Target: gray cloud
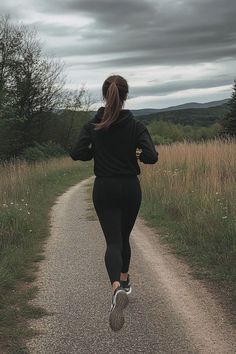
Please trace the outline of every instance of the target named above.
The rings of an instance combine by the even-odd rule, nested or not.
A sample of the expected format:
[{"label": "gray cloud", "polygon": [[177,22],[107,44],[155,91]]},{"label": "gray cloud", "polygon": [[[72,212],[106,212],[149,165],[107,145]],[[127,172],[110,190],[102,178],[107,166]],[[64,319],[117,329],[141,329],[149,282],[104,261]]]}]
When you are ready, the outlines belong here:
[{"label": "gray cloud", "polygon": [[[236,58],[236,48],[232,47],[232,48],[226,46],[221,48],[209,48],[206,44],[206,46],[184,48],[176,48],[173,54],[174,49],[167,48],[164,50],[152,50],[140,52],[133,52],[133,55],[128,55],[123,52],[124,57],[122,58],[99,60],[96,56],[91,54],[91,59],[95,60],[89,64],[92,69],[111,67],[121,68],[138,66],[157,65],[178,65],[198,63],[210,61],[215,61],[221,59],[229,59]],[[55,51],[56,55],[63,57],[70,56],[78,56],[80,65],[86,65],[87,61],[87,57],[83,61],[83,47],[77,48],[74,46],[64,46],[66,47],[56,49]]]},{"label": "gray cloud", "polygon": [[[77,41],[78,45],[74,45],[62,47],[56,52],[59,56],[93,55],[113,53],[118,54],[124,54],[124,59],[109,60],[99,65],[125,66],[143,63],[147,60],[147,64],[158,64],[178,62],[183,63],[200,61],[215,60],[226,57],[236,57],[236,28],[235,24],[236,6],[235,0],[182,0],[182,6],[178,3],[165,1],[129,0],[122,0],[118,2],[111,2],[107,0],[80,0],[60,1],[53,0],[49,1],[42,1],[38,3],[42,11],[49,11],[61,13],[76,13],[85,15],[96,20],[78,33],[83,38]],[[65,29],[56,27],[57,31],[56,35],[65,34]],[[133,53],[133,56],[126,58],[126,52]],[[69,32],[73,36],[73,31]]]},{"label": "gray cloud", "polygon": [[[78,35],[78,29],[75,28],[71,26],[62,25],[58,24],[42,23],[39,21],[35,21],[33,24],[36,29],[42,34],[42,33],[47,36],[57,37],[60,38],[74,36]],[[31,25],[28,25],[28,27],[31,27]]]},{"label": "gray cloud", "polygon": [[[231,84],[233,71],[232,64],[236,59],[236,28],[235,24],[236,12],[236,0],[121,0],[117,1],[103,0],[26,0],[27,6],[27,12],[24,7],[16,6],[21,2],[18,0],[11,0],[7,3],[0,3],[0,14],[10,9],[11,15],[25,18],[30,25],[34,24],[43,37],[48,50],[52,50],[55,55],[67,60],[69,70],[73,73],[87,71],[100,72],[128,69],[133,70],[136,66],[147,67],[155,65],[160,65],[170,66],[170,71],[173,65],[184,66],[209,62],[213,64],[231,62],[228,69],[221,76],[219,72],[215,77],[210,73],[203,79],[200,72],[199,79],[187,78],[183,80],[183,75],[169,82],[165,81],[151,85],[145,84],[133,87],[133,97],[156,95],[165,95],[182,90],[198,88],[211,88]],[[80,17],[86,17],[94,21],[80,27]],[[55,16],[64,16],[65,21],[55,21]],[[34,15],[31,22],[27,16],[28,9]],[[71,15],[75,20],[78,15],[78,24],[74,21],[70,22]],[[158,72],[153,75],[158,78]]]},{"label": "gray cloud", "polygon": [[151,65],[156,64],[191,63],[216,60],[223,58],[236,58],[236,28],[235,24],[236,6],[235,0],[185,0],[178,2],[164,0],[160,1],[140,0],[122,0],[115,2],[104,0],[49,0],[51,1],[41,0],[33,3],[42,13],[84,15],[95,20],[93,22],[79,30],[68,22],[68,26],[51,23],[45,23],[35,22],[36,27],[47,36],[67,38],[74,43],[64,43],[59,47],[55,48],[55,54],[61,57],[74,56],[85,56],[89,55],[95,58],[97,54],[117,54],[123,58],[109,59],[100,62],[95,59],[98,67],[102,67],[107,65],[120,67],[146,64]]},{"label": "gray cloud", "polygon": [[163,82],[159,84],[150,85],[150,86],[145,85],[145,86],[136,87],[132,88],[132,98],[137,97],[141,95],[148,96],[160,96],[175,92],[191,89],[202,89],[207,88],[218,87],[232,84],[232,80],[226,75],[218,75],[217,77],[211,78],[191,80],[172,80],[168,82]]},{"label": "gray cloud", "polygon": [[112,2],[108,0],[71,0],[65,1],[61,0],[43,1],[42,0],[34,4],[37,6],[43,11],[50,11],[54,13],[68,13],[66,14],[74,13],[83,14],[95,19],[98,27],[103,28],[103,27],[107,28],[122,27],[130,22],[138,26],[138,23],[151,20],[154,16],[153,11],[155,7],[152,2],[145,0],[122,0]]},{"label": "gray cloud", "polygon": [[[129,99],[134,98],[141,96],[157,96],[155,97],[165,96],[171,93],[187,90],[196,89],[202,89],[211,88],[229,85],[233,85],[233,80],[229,76],[225,75],[218,75],[212,78],[198,79],[192,80],[194,79],[184,80],[173,80],[166,82],[157,83],[150,85],[143,85],[131,87],[129,89]],[[94,89],[93,91],[94,95],[99,96],[101,89]],[[152,82],[155,80],[151,80]]]}]

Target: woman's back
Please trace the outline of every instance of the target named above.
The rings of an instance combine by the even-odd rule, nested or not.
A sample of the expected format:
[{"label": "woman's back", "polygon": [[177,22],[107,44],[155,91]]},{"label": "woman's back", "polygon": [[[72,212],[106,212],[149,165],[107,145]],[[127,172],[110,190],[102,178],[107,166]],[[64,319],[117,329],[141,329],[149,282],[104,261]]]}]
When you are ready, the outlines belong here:
[{"label": "woman's back", "polygon": [[89,140],[92,144],[88,157],[84,156],[84,160],[89,160],[94,158],[94,174],[97,176],[132,176],[140,174],[140,168],[137,161],[136,152],[136,148],[141,148],[142,152],[140,156],[140,161],[147,163],[155,163],[158,158],[158,154],[147,129],[143,123],[135,119],[131,111],[127,109],[121,110],[118,119],[109,126],[108,129],[104,129],[94,130],[95,124],[101,122],[104,112],[105,107],[100,107],[94,117],[87,122],[81,131],[79,139],[80,144],[74,147],[73,151],[71,151],[71,157],[75,159],[81,159],[82,155],[85,154],[87,147],[86,145]]}]

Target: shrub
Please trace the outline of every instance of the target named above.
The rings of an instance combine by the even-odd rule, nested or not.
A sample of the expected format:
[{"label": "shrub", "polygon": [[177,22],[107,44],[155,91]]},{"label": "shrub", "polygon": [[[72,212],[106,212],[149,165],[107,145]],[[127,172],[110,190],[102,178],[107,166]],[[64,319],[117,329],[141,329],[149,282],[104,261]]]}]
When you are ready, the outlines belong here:
[{"label": "shrub", "polygon": [[23,150],[23,151],[20,157],[30,162],[31,161],[32,162],[41,160],[45,160],[54,157],[58,157],[64,155],[66,152],[63,147],[60,144],[50,141],[42,144],[40,144],[37,142],[34,143],[34,146],[31,146]]}]

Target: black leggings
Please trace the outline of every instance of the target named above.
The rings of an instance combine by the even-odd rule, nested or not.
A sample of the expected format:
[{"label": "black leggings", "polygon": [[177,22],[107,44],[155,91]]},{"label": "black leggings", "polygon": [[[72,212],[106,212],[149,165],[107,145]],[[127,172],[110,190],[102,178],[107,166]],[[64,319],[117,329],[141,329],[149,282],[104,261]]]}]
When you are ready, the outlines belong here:
[{"label": "black leggings", "polygon": [[106,177],[96,176],[94,182],[92,196],[94,205],[103,233],[105,237],[107,246],[105,254],[105,263],[111,284],[115,281],[120,281],[120,272],[127,273],[129,268],[131,253],[129,238],[130,234],[135,222],[141,203],[142,195],[139,178],[135,176],[128,177],[124,176]]}]

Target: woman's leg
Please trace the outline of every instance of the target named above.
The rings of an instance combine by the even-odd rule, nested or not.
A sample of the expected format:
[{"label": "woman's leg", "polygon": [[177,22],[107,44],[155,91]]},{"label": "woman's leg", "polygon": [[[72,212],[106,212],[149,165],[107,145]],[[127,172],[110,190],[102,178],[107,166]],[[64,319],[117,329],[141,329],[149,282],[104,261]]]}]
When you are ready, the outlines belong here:
[{"label": "woman's leg", "polygon": [[131,256],[131,249],[129,239],[130,239],[130,235],[136,220],[140,207],[142,198],[142,194],[139,180],[138,178],[134,180],[129,180],[125,183],[123,191],[124,195],[122,211],[122,241],[123,246],[122,251],[122,262],[121,275],[120,280],[127,280],[127,275],[129,268]]},{"label": "woman's leg", "polygon": [[119,181],[117,182],[113,180],[107,179],[100,179],[95,181],[93,191],[93,201],[94,205],[103,233],[105,237],[107,246],[105,254],[105,263],[108,274],[110,281],[113,286],[113,291],[119,285],[121,268],[122,268],[122,246],[121,221],[122,212],[119,204],[118,193],[120,192],[119,185],[120,187]]},{"label": "woman's leg", "polygon": [[121,224],[121,210],[113,208],[114,209],[107,209],[105,210],[98,208],[97,213],[106,241],[106,246],[107,246],[104,259],[105,259],[105,263],[111,284],[115,281],[119,282],[120,278],[120,273],[122,265],[122,247]]}]

